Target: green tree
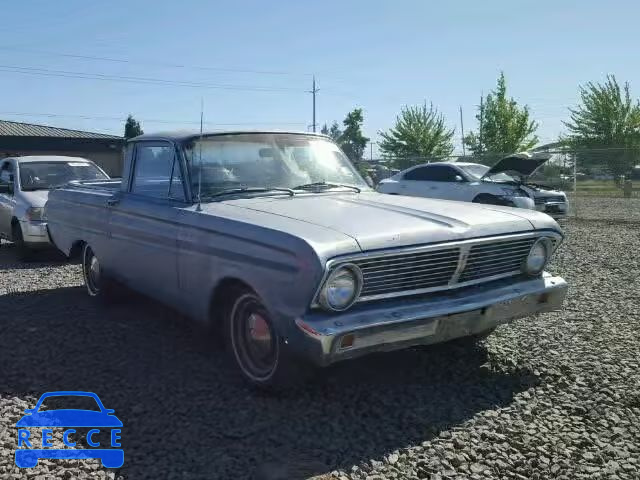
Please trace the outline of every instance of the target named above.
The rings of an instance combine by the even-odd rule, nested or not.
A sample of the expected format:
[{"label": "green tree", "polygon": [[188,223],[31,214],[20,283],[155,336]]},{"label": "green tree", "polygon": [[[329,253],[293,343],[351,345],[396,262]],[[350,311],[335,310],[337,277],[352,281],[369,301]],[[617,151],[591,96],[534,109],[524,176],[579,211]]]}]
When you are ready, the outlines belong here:
[{"label": "green tree", "polygon": [[495,90],[488,94],[476,117],[479,123],[479,130],[468,134],[463,141],[475,155],[484,155],[486,160],[490,162],[500,155],[529,150],[538,143],[538,137],[534,134],[538,126],[537,122],[530,119],[530,113],[527,106],[522,107],[512,98],[508,98],[505,76],[501,73]]},{"label": "green tree", "polygon": [[619,180],[620,176],[629,172],[639,160],[640,144],[640,103],[631,97],[629,85],[626,81],[622,90],[614,75],[609,75],[603,84],[590,82],[580,88],[580,103],[577,108],[570,108],[570,120],[564,123],[570,133],[565,139],[566,144],[575,149],[578,164],[582,169],[596,166],[605,168]]},{"label": "green tree", "polygon": [[453,151],[452,139],[454,134],[454,129],[447,128],[444,116],[435,109],[432,104],[427,108],[426,104],[419,106],[403,107],[400,114],[396,118],[395,126],[385,132],[379,132],[382,139],[379,146],[383,156],[391,159],[396,168],[404,169],[424,161],[424,157],[441,158],[450,155]]},{"label": "green tree", "polygon": [[366,178],[368,174],[365,162],[363,162],[363,157],[364,151],[370,139],[366,137],[362,134],[363,113],[362,109],[357,108],[349,112],[343,122],[344,130],[341,130],[338,122],[334,121],[330,127],[325,123],[321,129],[321,133],[327,135],[338,144],[359,172]]},{"label": "green tree", "polygon": [[338,143],[349,159],[357,166],[358,162],[362,161],[365,148],[369,141],[369,138],[365,137],[362,132],[363,116],[363,109],[357,108],[348,113],[343,123],[344,129],[338,139]]},{"label": "green tree", "polygon": [[125,125],[124,132],[124,138],[127,139],[135,137],[144,133],[140,123],[134,119],[132,115],[128,115]]},{"label": "green tree", "polygon": [[342,132],[340,129],[339,125],[335,120],[329,128],[326,123],[324,125],[321,130],[321,134],[327,135],[335,141],[337,142],[340,138],[342,134]]}]

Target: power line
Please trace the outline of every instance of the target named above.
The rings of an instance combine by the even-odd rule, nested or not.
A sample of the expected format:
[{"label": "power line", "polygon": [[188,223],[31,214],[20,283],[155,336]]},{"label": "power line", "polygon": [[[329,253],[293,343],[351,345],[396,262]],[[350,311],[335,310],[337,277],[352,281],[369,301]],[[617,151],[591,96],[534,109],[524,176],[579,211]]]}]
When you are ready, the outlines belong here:
[{"label": "power line", "polygon": [[262,75],[303,76],[310,76],[313,74],[307,73],[297,73],[285,71],[259,70],[235,68],[229,68],[181,64],[143,60],[134,60],[122,58],[96,56],[92,55],[85,55],[73,53],[54,52],[39,50],[0,46],[2,50],[16,51],[26,53],[32,53],[44,55],[95,61],[139,65],[156,66],[172,68],[191,69],[205,71],[215,71],[223,73],[242,73]]},{"label": "power line", "polygon": [[218,89],[242,91],[292,93],[303,93],[303,91],[294,88],[278,87],[271,87],[248,85],[214,84],[174,80],[167,80],[158,78],[115,75],[59,70],[55,70],[31,67],[25,67],[10,65],[0,65],[0,72],[53,77],[72,78],[91,80],[110,81],[150,85],[177,86],[195,88]]},{"label": "power line", "polygon": [[[29,117],[52,118],[73,118],[91,120],[125,121],[127,115],[120,116],[98,116],[80,115],[66,114],[44,113],[16,112],[4,112],[0,111],[0,115],[22,116]],[[218,126],[237,126],[260,125],[305,125],[305,122],[276,122],[270,121],[268,122],[246,122],[226,123],[204,122],[205,125]],[[200,120],[182,120],[138,118],[140,122],[150,123],[171,124],[199,124]]]}]

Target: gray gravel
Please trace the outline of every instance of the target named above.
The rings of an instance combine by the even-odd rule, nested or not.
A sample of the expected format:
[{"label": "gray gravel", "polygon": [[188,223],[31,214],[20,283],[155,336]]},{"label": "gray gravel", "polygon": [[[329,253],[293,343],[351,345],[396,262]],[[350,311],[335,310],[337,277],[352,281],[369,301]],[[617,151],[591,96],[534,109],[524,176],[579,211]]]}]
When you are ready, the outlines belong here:
[{"label": "gray gravel", "polygon": [[[80,285],[79,266],[53,261],[19,264],[5,243],[0,249],[0,478],[261,478],[266,479],[329,478],[378,480],[387,478],[640,479],[640,296],[640,224],[568,221],[568,238],[550,269],[568,279],[572,288],[564,310],[500,328],[480,349],[468,352],[442,346],[426,351],[407,351],[377,356],[331,368],[302,389],[275,397],[257,395],[245,387],[202,332],[162,306],[136,296],[127,304],[104,308],[92,303]],[[23,472],[13,466],[17,419],[45,390],[93,390],[123,421],[124,469],[109,472],[93,461],[43,462],[35,469]]]},{"label": "gray gravel", "polygon": [[604,220],[615,220],[625,222],[640,222],[640,197],[631,198],[613,197],[581,196],[574,196],[569,192],[570,211],[570,215],[581,219]]}]

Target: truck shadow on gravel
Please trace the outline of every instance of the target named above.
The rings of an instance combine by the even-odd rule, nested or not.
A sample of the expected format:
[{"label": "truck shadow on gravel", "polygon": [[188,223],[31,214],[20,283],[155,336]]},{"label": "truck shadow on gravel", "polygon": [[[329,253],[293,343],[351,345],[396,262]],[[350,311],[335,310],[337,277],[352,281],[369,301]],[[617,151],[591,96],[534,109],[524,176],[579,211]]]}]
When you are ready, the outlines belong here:
[{"label": "truck shadow on gravel", "polygon": [[410,350],[374,356],[333,367],[319,373],[315,380],[286,394],[268,395],[257,393],[246,387],[208,336],[174,312],[145,298],[133,296],[127,304],[105,307],[92,302],[81,287],[0,295],[0,391],[10,397],[39,397],[43,392],[57,390],[83,390],[97,393],[107,408],[112,408],[124,423],[122,437],[126,463],[120,473],[126,478],[242,478],[289,479],[306,478],[340,468],[350,470],[354,464],[366,470],[372,461],[382,461],[394,451],[426,441],[482,412],[508,405],[515,394],[536,384],[535,376],[526,371],[500,373],[486,367],[487,352],[483,349],[466,352],[440,345],[427,351]]},{"label": "truck shadow on gravel", "polygon": [[51,249],[33,250],[27,259],[22,259],[18,257],[17,251],[14,245],[4,241],[0,241],[0,271],[5,270],[31,269],[46,266],[54,266],[66,263],[67,259],[61,252]]}]

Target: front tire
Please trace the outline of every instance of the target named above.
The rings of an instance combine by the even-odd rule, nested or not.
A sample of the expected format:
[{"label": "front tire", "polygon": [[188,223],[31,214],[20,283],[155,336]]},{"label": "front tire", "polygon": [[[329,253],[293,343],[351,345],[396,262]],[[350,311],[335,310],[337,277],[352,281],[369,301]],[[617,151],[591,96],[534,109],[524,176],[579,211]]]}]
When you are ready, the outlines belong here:
[{"label": "front tire", "polygon": [[31,259],[33,255],[33,252],[24,241],[22,230],[20,224],[16,222],[12,226],[12,240],[15,246],[17,255],[21,261],[27,261]]},{"label": "front tire", "polygon": [[225,336],[230,355],[233,361],[245,380],[253,386],[264,389],[278,389],[291,387],[301,381],[306,371],[302,361],[289,355],[288,346],[278,331],[267,310],[258,296],[250,290],[245,288],[237,288],[231,296],[232,300],[224,312]]}]

